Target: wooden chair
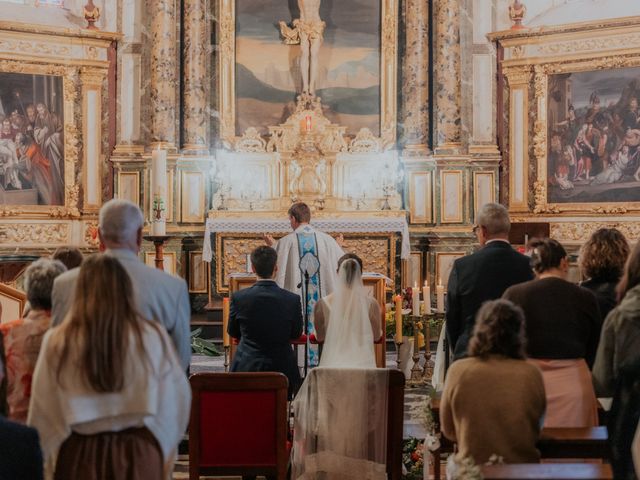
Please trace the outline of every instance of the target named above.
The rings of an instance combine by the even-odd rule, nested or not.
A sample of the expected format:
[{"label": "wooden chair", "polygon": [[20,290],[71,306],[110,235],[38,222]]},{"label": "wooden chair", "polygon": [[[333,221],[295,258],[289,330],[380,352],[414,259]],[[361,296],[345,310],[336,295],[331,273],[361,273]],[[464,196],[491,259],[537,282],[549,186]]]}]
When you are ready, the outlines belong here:
[{"label": "wooden chair", "polygon": [[199,373],[191,376],[192,402],[189,436],[189,480],[197,480],[202,475],[270,475],[282,480],[286,478],[289,456],[287,444],[288,421],[287,414],[287,398],[288,380],[283,374],[272,372],[255,373]]},{"label": "wooden chair", "polygon": [[393,369],[389,371],[388,390],[387,441],[387,475],[390,480],[400,480],[402,477],[402,453],[403,425],[404,417],[403,413],[404,405],[404,393],[405,379],[404,375],[401,371]]}]

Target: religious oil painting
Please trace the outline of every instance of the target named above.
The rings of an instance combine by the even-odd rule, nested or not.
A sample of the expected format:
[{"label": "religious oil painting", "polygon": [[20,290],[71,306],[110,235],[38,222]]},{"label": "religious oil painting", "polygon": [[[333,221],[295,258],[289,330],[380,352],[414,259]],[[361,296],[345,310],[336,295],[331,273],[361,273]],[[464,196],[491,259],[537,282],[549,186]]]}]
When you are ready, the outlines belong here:
[{"label": "religious oil painting", "polygon": [[40,75],[0,72],[0,205],[64,205],[64,196],[63,82],[61,76]]},{"label": "religious oil painting", "polygon": [[550,75],[548,89],[548,148],[547,159],[548,203],[570,204],[613,202],[640,202],[640,67],[626,68]]},{"label": "religious oil painting", "polygon": [[262,135],[268,133],[267,126],[281,124],[295,111],[297,95],[303,92],[320,98],[325,116],[333,123],[347,127],[347,134],[354,135],[363,127],[369,128],[376,136],[380,134],[381,82],[380,78],[381,40],[381,0],[236,0],[236,52],[235,75],[236,107],[236,135],[240,135],[249,127],[257,127]]}]

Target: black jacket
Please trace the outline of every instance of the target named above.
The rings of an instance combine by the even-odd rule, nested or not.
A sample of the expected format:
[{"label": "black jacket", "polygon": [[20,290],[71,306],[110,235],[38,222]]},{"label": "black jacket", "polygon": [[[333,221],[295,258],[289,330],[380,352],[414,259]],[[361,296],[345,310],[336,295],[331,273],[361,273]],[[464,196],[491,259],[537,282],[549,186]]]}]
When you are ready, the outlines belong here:
[{"label": "black jacket", "polygon": [[506,289],[513,285],[533,279],[529,258],[515,251],[506,241],[495,241],[489,243],[473,254],[456,260],[453,265],[448,282],[446,328],[448,341],[456,359],[466,356],[468,343],[470,339],[475,321],[476,314],[482,304],[486,301],[500,298]]},{"label": "black jacket", "polygon": [[26,479],[33,480],[43,480],[43,460],[37,431],[33,428],[21,424],[15,423],[0,416],[0,480]]},{"label": "black jacket", "polygon": [[239,345],[233,359],[230,372],[251,372],[272,371],[284,373],[289,379],[289,392],[294,393],[299,386],[301,380],[294,351],[289,340],[299,338],[303,330],[301,301],[299,296],[281,288],[273,281],[261,280],[251,287],[234,293],[231,297],[228,330],[231,336],[239,339]]}]

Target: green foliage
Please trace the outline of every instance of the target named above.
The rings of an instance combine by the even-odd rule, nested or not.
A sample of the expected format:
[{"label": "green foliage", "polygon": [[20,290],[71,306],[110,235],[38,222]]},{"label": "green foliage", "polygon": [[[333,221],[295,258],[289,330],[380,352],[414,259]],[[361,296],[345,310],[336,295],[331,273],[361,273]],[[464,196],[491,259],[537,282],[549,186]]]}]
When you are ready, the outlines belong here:
[{"label": "green foliage", "polygon": [[202,329],[199,327],[191,332],[191,347],[192,353],[200,355],[210,356],[212,357],[221,355],[221,353],[216,347],[213,341],[201,338]]}]

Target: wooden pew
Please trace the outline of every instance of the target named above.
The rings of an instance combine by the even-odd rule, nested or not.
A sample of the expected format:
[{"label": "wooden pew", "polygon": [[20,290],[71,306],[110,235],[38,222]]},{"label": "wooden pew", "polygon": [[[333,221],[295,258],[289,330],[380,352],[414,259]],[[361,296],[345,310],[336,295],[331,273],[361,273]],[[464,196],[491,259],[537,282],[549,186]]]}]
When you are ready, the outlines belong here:
[{"label": "wooden pew", "polygon": [[526,480],[530,479],[545,480],[613,480],[613,475],[610,464],[566,464],[511,464],[483,466],[482,471],[485,480]]},{"label": "wooden pew", "polygon": [[[541,458],[556,458],[609,459],[608,437],[606,427],[573,428],[549,428],[543,429],[537,446],[541,453]],[[440,441],[441,445],[439,449],[433,452],[434,462],[434,477],[439,480],[441,472],[441,454],[454,452],[455,444],[442,435]],[[440,395],[432,396],[431,409],[436,428],[436,433],[440,433],[439,415],[440,401]]]}]

